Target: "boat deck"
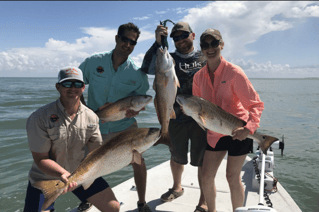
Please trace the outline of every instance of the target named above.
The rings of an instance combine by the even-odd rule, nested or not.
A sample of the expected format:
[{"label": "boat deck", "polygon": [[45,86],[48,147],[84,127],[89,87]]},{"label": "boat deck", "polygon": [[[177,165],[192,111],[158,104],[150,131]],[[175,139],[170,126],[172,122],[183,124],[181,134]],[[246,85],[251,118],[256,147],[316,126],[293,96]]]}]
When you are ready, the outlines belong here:
[{"label": "boat deck", "polygon": [[[164,203],[160,200],[160,196],[168,190],[173,184],[169,160],[147,171],[147,184],[146,199],[147,203],[154,211],[163,212],[190,212],[194,211],[199,199],[199,184],[197,178],[197,168],[190,165],[185,165],[182,180],[182,185],[184,189],[184,195],[171,202]],[[121,202],[121,212],[133,212],[137,211],[137,203],[138,199],[133,177],[132,178],[112,188],[119,202]],[[216,204],[218,212],[232,212],[232,208],[230,196],[230,191],[225,177],[226,167],[226,157],[221,164],[216,177],[216,183],[217,197]],[[252,184],[253,164],[251,158],[247,157],[241,173],[242,177],[242,181],[245,189],[245,199],[244,206],[254,206],[259,204],[259,193],[258,189],[253,189]],[[270,200],[273,204],[273,208],[278,212],[302,212],[298,206],[278,181],[277,185],[278,191],[275,193],[269,193]],[[97,208],[93,208],[88,212],[98,212]],[[70,212],[76,212],[76,209],[75,209]]]}]

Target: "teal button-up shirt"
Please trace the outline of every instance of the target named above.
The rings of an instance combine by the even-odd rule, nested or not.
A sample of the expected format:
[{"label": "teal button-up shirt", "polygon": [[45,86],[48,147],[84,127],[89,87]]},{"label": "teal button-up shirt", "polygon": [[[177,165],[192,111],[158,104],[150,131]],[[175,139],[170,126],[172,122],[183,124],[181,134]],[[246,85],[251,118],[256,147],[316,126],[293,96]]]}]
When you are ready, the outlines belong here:
[{"label": "teal button-up shirt", "polygon": [[[114,70],[112,60],[112,55],[114,50],[107,52],[99,53],[87,58],[79,67],[82,71],[85,84],[89,84],[88,93],[88,100],[87,104],[92,110],[96,110],[107,102],[114,102],[122,98],[133,95],[145,95],[149,88],[148,78],[146,74],[141,71],[140,68],[135,65],[133,60],[129,57],[123,64],[119,66],[117,71]],[[125,118],[125,119],[113,122],[110,122],[102,124],[100,120],[100,126],[101,134],[107,134],[111,132],[116,132],[124,130],[133,124],[137,120],[134,118]]]}]

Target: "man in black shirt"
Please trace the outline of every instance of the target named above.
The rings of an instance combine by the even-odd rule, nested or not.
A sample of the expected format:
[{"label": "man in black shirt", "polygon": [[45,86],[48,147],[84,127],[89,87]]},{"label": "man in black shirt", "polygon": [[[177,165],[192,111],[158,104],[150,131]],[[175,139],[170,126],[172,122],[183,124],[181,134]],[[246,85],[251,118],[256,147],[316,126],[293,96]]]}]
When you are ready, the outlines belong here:
[{"label": "man in black shirt", "polygon": [[[162,201],[166,202],[171,201],[180,196],[185,192],[181,185],[181,181],[184,165],[188,163],[188,156],[187,158],[189,139],[191,142],[190,164],[198,167],[198,177],[200,188],[200,197],[199,202],[196,208],[195,212],[207,211],[207,207],[201,186],[201,175],[203,159],[207,143],[207,134],[192,118],[183,114],[178,103],[175,101],[174,108],[177,119],[171,119],[169,125],[169,132],[171,144],[170,150],[171,154],[171,160],[170,162],[174,183],[172,188],[161,196]],[[190,27],[188,23],[184,22],[178,22],[174,26],[170,35],[173,38],[176,49],[174,53],[170,53],[175,61],[175,69],[180,85],[177,91],[177,94],[187,94],[192,95],[193,75],[202,68],[205,64],[200,50],[194,50],[193,41],[195,38],[195,34]],[[162,36],[168,36],[167,28],[162,25],[158,25],[155,32],[156,36],[156,41],[147,52],[143,60],[141,70],[148,74],[155,74],[156,50],[161,47]]]}]

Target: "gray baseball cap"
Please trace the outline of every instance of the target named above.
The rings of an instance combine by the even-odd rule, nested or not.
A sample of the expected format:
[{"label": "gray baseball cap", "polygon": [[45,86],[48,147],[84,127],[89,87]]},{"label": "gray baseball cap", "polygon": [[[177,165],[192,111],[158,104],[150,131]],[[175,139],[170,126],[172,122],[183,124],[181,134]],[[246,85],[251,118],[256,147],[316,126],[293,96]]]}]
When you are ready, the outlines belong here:
[{"label": "gray baseball cap", "polygon": [[81,70],[79,68],[75,67],[66,67],[61,69],[58,75],[58,83],[60,83],[66,80],[72,80],[70,79],[78,80],[84,83],[83,79],[83,75]]}]

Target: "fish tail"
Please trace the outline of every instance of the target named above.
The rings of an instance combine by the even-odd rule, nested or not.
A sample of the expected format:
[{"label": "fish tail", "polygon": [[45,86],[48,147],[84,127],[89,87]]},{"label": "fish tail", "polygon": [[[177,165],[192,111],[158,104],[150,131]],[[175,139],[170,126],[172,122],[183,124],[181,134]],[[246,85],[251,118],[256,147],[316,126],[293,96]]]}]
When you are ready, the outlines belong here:
[{"label": "fish tail", "polygon": [[162,133],[160,139],[153,145],[155,146],[159,144],[164,144],[168,146],[171,146],[170,139],[168,131],[167,133]]},{"label": "fish tail", "polygon": [[276,141],[279,140],[278,138],[266,135],[258,135],[258,140],[257,138],[259,145],[259,146],[265,155],[267,155],[267,151],[270,146]]},{"label": "fish tail", "polygon": [[49,207],[57,198],[63,191],[63,190],[66,186],[65,183],[64,183],[59,180],[49,180],[45,181],[42,181],[36,182],[33,186],[36,188],[40,189],[44,195],[45,199],[41,209],[42,211]]}]

